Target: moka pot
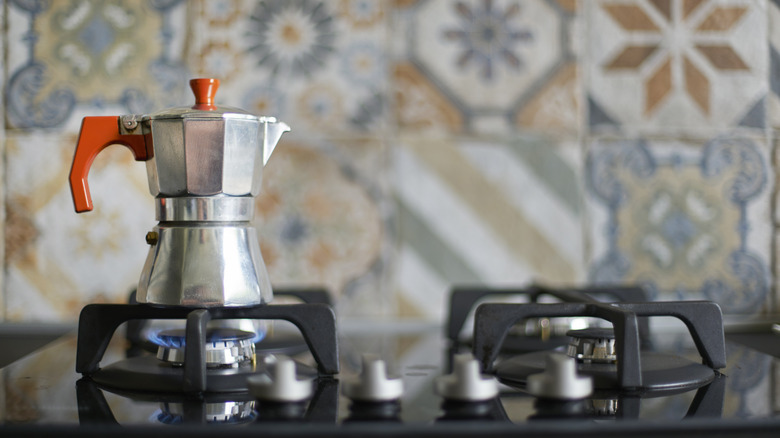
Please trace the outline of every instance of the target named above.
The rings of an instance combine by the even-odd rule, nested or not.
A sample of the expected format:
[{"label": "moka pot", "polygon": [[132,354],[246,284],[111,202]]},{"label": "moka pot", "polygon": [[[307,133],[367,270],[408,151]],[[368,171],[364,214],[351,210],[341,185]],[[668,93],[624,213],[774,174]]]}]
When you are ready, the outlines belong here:
[{"label": "moka pot", "polygon": [[291,128],[272,117],[259,117],[238,109],[213,105],[213,99],[220,81],[214,79],[194,79],[190,81],[196,100],[195,106],[174,108],[150,114],[84,118],[70,175],[70,182],[76,212],[93,210],[87,176],[95,156],[110,144],[121,144],[131,149],[137,161],[146,161],[150,193],[155,197],[157,226],[146,235],[150,248],[138,285],[137,300],[142,303],[197,307],[230,306],[248,306],[266,303],[272,299],[272,290],[260,250],[256,230],[251,224],[254,212],[254,200],[261,188],[262,170],[282,134]]}]

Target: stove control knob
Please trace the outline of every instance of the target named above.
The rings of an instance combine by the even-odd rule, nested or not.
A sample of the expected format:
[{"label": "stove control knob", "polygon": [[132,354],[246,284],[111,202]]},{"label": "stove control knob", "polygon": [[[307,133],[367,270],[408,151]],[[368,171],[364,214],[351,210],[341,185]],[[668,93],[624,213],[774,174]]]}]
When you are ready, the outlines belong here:
[{"label": "stove control knob", "polygon": [[290,403],[301,402],[311,397],[312,393],[312,379],[298,380],[296,376],[296,365],[294,361],[288,358],[279,357],[275,362],[269,364],[268,371],[269,375],[260,374],[251,376],[247,379],[250,392],[257,399],[263,401]]},{"label": "stove control knob", "polygon": [[398,400],[401,396],[403,392],[403,384],[400,378],[388,379],[386,371],[386,366],[385,362],[374,355],[363,355],[362,362],[362,372],[359,377],[353,379],[345,380],[342,387],[342,391],[345,396],[354,401],[363,402],[388,402]]},{"label": "stove control knob", "polygon": [[495,377],[481,374],[479,364],[471,354],[460,354],[455,356],[454,361],[454,369],[452,374],[439,377],[436,380],[436,392],[446,400],[472,402],[485,401],[493,398],[498,395],[498,384]]},{"label": "stove control knob", "polygon": [[576,359],[562,353],[552,353],[546,356],[546,364],[545,371],[541,373],[530,375],[527,381],[527,390],[530,394],[540,398],[559,400],[574,400],[586,398],[593,392],[592,377],[580,377],[577,373]]}]

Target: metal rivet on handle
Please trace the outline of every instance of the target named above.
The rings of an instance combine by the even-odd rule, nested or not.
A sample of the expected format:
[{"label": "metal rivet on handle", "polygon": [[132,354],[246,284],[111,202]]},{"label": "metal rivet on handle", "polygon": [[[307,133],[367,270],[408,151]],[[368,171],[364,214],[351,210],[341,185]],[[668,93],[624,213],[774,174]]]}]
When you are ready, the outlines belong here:
[{"label": "metal rivet on handle", "polygon": [[147,244],[151,245],[155,245],[158,243],[159,239],[159,235],[156,231],[151,231],[146,234],[146,240]]}]

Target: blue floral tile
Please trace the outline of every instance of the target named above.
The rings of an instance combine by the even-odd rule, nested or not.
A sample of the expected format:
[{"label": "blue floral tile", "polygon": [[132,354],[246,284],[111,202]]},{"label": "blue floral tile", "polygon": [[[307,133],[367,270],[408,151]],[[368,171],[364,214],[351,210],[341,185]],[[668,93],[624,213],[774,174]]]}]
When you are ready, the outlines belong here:
[{"label": "blue floral tile", "polygon": [[770,308],[772,302],[769,264],[772,226],[769,217],[769,201],[773,188],[774,174],[770,167],[768,147],[764,138],[724,134],[701,143],[677,140],[662,141],[639,139],[613,140],[595,139],[589,146],[586,165],[589,210],[591,215],[592,256],[589,275],[595,283],[640,283],[646,285],[658,299],[705,299],[719,302],[726,313],[757,313]]},{"label": "blue floral tile", "polygon": [[190,58],[197,75],[221,78],[222,84],[216,100],[242,107],[254,113],[275,116],[293,126],[292,137],[322,137],[352,135],[371,135],[383,131],[388,99],[388,73],[384,48],[388,35],[386,3],[362,0],[338,1],[303,0],[294,2],[280,1],[237,2],[221,1],[201,1],[192,3],[195,20],[193,26],[199,30],[190,49]]},{"label": "blue floral tile", "polygon": [[100,111],[141,113],[181,103],[189,73],[182,58],[183,36],[186,2],[179,0],[160,0],[148,2],[106,2],[81,0],[69,2],[36,2],[20,1],[8,2],[7,10],[9,27],[7,32],[9,80],[5,92],[7,104],[7,122],[11,127],[29,129],[67,127],[74,130],[85,111],[93,114]]},{"label": "blue floral tile", "polygon": [[577,3],[572,1],[543,1],[525,2],[477,0],[460,2],[440,1],[417,2],[396,8],[395,32],[399,41],[397,60],[393,68],[394,91],[396,98],[396,115],[402,127],[410,131],[433,128],[445,131],[494,134],[510,132],[519,128],[543,131],[576,132],[579,125],[579,74],[573,50]]}]

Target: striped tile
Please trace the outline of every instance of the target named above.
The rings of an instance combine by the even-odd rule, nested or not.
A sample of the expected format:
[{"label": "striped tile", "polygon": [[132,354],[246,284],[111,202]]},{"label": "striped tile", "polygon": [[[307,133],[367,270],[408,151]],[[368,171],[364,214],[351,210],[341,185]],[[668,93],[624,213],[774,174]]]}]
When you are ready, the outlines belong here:
[{"label": "striped tile", "polygon": [[[456,142],[405,138],[396,152],[395,190],[398,201],[399,232],[402,240],[398,272],[399,291],[405,303],[419,306],[423,314],[438,320],[443,316],[440,306],[445,305],[449,287],[460,284],[520,285],[533,281],[570,283],[583,278],[582,239],[580,212],[578,155],[576,143],[559,148],[540,140],[538,145],[464,141]],[[530,151],[526,149],[545,146],[548,151]]]}]

